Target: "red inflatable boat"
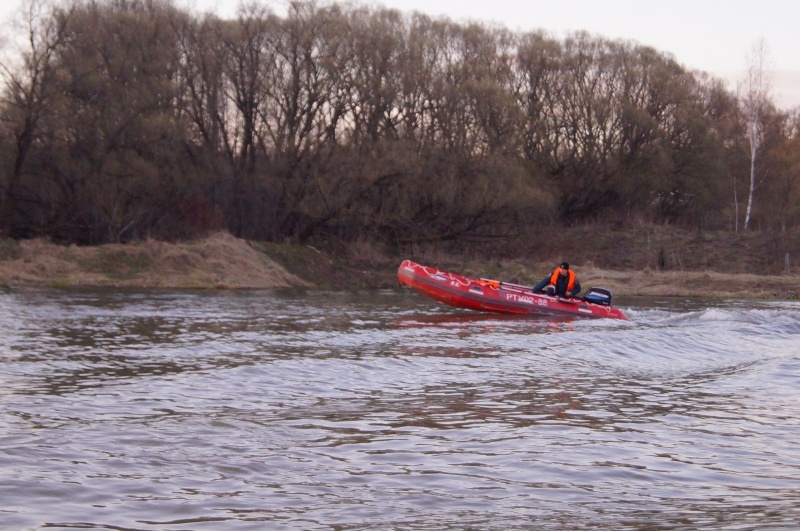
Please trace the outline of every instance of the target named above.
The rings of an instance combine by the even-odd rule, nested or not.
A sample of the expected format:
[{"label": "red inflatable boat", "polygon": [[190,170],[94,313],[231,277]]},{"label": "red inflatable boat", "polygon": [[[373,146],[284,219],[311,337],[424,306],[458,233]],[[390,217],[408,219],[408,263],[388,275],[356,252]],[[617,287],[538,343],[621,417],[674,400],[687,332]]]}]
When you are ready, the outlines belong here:
[{"label": "red inflatable boat", "polygon": [[456,307],[480,311],[508,314],[522,314],[600,318],[628,319],[624,313],[611,305],[611,295],[607,290],[600,288],[590,288],[583,297],[573,298],[566,298],[551,296],[541,293],[533,293],[530,287],[487,279],[474,279],[405,260],[400,265],[397,272],[399,281],[436,300]]}]

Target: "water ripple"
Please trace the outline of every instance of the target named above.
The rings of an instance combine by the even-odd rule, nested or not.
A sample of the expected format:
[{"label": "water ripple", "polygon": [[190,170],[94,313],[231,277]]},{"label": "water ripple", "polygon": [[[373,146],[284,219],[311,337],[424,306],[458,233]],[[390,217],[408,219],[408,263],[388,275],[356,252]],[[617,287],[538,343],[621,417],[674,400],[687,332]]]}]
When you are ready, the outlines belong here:
[{"label": "water ripple", "polygon": [[143,292],[26,290],[0,294],[1,421],[0,426],[0,528],[56,528],[328,529],[332,528],[491,529],[699,528],[716,527],[790,529],[800,519],[797,486],[800,475],[800,403],[796,400],[800,363],[794,344],[798,329],[797,304],[724,302],[706,308],[693,301],[631,301],[629,322],[532,319],[463,313],[425,300],[406,291],[358,292]]}]

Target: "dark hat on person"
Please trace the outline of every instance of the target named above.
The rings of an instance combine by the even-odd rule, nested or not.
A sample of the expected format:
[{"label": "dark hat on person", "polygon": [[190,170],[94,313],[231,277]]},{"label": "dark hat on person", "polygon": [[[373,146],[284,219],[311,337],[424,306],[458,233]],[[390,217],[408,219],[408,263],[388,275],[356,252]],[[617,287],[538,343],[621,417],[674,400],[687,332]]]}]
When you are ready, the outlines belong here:
[{"label": "dark hat on person", "polygon": [[565,261],[561,263],[560,266],[565,269],[569,269],[569,263]]}]

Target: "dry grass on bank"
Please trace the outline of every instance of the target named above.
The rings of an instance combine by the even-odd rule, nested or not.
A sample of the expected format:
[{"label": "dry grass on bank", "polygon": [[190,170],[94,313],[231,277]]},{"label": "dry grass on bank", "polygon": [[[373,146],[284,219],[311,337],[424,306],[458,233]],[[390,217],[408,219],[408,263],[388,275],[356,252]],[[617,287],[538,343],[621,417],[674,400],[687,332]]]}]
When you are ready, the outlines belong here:
[{"label": "dry grass on bank", "polygon": [[297,286],[311,286],[311,284],[292,274],[276,262],[254,249],[244,241],[225,233],[218,233],[200,241],[174,244],[150,240],[126,244],[111,244],[93,247],[59,246],[40,240],[23,241],[16,252],[6,251],[6,255],[12,255],[10,259],[0,260],[0,283],[11,285],[84,286],[201,288],[273,288]]},{"label": "dry grass on bank", "polygon": [[[332,289],[397,287],[396,270],[402,258],[411,258],[426,264],[474,277],[492,278],[531,286],[552,270],[553,258],[545,261],[507,260],[460,260],[438,253],[399,257],[388,256],[373,248],[358,248],[347,257],[336,258],[310,247],[248,242],[224,233],[218,233],[201,240],[174,244],[149,240],[126,244],[112,244],[93,247],[63,246],[39,240],[17,242],[0,240],[0,286],[70,286],[251,289],[295,287],[310,287]],[[592,286],[609,288],[616,296],[661,296],[781,299],[796,299],[800,289],[800,274],[723,273],[703,270],[687,271],[683,270],[659,271],[646,266],[642,269],[598,267],[588,260],[582,261],[576,257],[573,264],[585,290]]]},{"label": "dry grass on bank", "polygon": [[[621,271],[596,267],[590,262],[583,264],[579,262],[571,265],[578,275],[584,291],[590,287],[603,287],[610,290],[617,296],[701,297],[714,298],[781,299],[795,300],[800,292],[800,275],[759,275],[744,273],[722,273],[710,271],[655,271],[650,269]],[[459,272],[467,275],[508,281],[525,285],[533,285],[553,270],[554,263],[525,264],[518,261],[502,261],[487,267],[477,262],[470,262],[464,265]]]},{"label": "dry grass on bank", "polygon": [[800,289],[800,275],[757,275],[744,273],[728,274],[706,271],[657,271],[648,270],[627,272],[600,270],[590,266],[585,268],[579,268],[584,289],[593,285],[605,287],[618,295],[640,295],[672,297],[754,298],[759,299],[796,299]]}]

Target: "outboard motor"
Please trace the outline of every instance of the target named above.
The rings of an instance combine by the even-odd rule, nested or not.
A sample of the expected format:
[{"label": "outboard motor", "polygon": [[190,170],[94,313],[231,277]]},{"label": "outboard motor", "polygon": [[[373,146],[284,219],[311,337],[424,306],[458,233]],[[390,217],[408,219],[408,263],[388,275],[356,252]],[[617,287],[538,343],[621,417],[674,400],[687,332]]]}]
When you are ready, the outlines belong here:
[{"label": "outboard motor", "polygon": [[596,304],[607,306],[611,306],[612,297],[611,293],[608,289],[600,288],[593,287],[588,289],[583,297],[585,301]]}]

